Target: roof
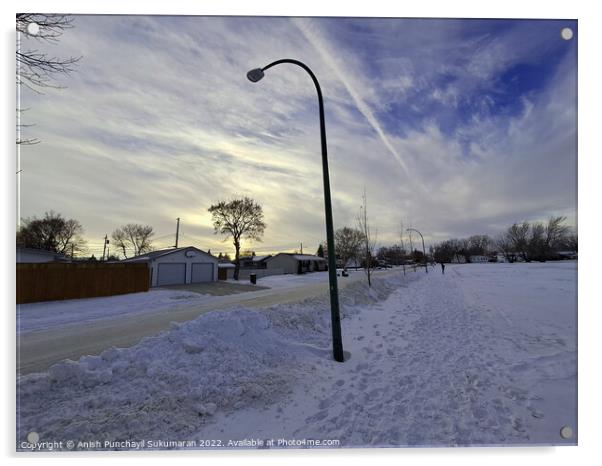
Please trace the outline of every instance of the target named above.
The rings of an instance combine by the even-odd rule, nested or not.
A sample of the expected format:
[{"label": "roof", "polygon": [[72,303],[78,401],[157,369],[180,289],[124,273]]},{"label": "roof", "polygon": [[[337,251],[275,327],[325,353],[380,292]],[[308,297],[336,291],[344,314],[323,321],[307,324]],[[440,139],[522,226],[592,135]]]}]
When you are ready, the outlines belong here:
[{"label": "roof", "polygon": [[160,257],[179,252],[187,250],[193,250],[201,253],[205,255],[209,256],[217,261],[217,258],[208,253],[197,248],[192,246],[176,248],[171,248],[159,250],[152,251],[136,256],[124,259],[120,262],[127,262],[146,261],[155,260]]},{"label": "roof", "polygon": [[235,268],[235,265],[231,263],[219,263],[218,266],[218,268]]},{"label": "roof", "polygon": [[16,249],[17,259],[19,256],[19,254],[36,254],[44,256],[51,256],[58,260],[67,260],[71,259],[63,254],[52,251],[34,248],[27,248],[17,247]]},{"label": "roof", "polygon": [[296,260],[301,260],[306,261],[304,260],[321,261],[326,261],[326,259],[322,257],[314,255],[306,255],[290,253],[279,253],[274,256],[271,257],[274,258],[283,255],[291,257]]},{"label": "roof", "polygon": [[298,260],[313,260],[326,261],[326,259],[322,257],[314,255],[304,255],[297,254],[293,255],[293,257]]},{"label": "roof", "polygon": [[262,256],[244,256],[239,258],[239,260],[251,260],[254,262],[258,262],[263,261],[273,256],[269,255],[264,255]]}]

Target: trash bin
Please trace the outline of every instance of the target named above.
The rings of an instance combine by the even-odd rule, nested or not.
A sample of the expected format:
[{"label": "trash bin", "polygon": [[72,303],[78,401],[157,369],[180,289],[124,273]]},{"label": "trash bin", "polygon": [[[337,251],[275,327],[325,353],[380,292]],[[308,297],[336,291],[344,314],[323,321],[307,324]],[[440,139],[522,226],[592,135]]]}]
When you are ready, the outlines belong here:
[{"label": "trash bin", "polygon": [[250,276],[250,281],[252,284],[256,284],[257,282],[257,274],[255,273],[251,273]]}]

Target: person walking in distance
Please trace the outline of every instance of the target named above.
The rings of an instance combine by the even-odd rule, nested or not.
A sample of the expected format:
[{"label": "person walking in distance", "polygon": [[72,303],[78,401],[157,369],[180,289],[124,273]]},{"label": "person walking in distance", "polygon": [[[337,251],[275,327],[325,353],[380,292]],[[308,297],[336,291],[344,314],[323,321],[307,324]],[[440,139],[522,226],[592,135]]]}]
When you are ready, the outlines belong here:
[{"label": "person walking in distance", "polygon": [[445,265],[442,261],[440,265],[441,265],[442,274],[446,273],[445,272]]}]

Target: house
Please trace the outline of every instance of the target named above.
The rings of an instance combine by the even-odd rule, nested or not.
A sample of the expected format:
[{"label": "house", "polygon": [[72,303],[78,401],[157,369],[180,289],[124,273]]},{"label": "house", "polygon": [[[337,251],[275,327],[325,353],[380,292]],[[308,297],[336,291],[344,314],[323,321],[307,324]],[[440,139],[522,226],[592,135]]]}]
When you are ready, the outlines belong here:
[{"label": "house", "polygon": [[362,267],[362,264],[360,260],[355,258],[352,258],[348,260],[344,268],[348,269],[350,268],[354,268],[356,269]]},{"label": "house", "polygon": [[516,252],[508,252],[506,253],[497,253],[493,256],[494,262],[504,263],[508,262],[512,263],[513,262],[524,262],[524,257],[523,259],[522,255]]},{"label": "house", "polygon": [[306,255],[286,253],[280,253],[267,259],[266,264],[267,269],[280,269],[285,274],[301,274],[306,272],[321,271],[325,271],[329,268],[326,259],[315,255]]},{"label": "house", "polygon": [[218,280],[218,259],[210,254],[195,247],[180,247],[153,251],[130,258],[125,259],[119,262],[147,262],[150,270],[150,286],[160,286],[195,283],[212,282]]},{"label": "house", "polygon": [[254,256],[247,256],[239,258],[241,268],[250,269],[266,269],[266,260],[273,256],[269,255],[258,256],[252,255]]},{"label": "house", "polygon": [[28,248],[16,248],[16,263],[36,263],[59,262],[69,262],[70,258],[66,257],[65,255],[50,251],[40,249]]},{"label": "house", "polygon": [[571,260],[575,260],[579,257],[576,251],[558,251],[557,253],[556,251],[556,256],[561,259]]},{"label": "house", "polygon": [[490,257],[491,261],[494,262],[503,263],[507,262],[506,256],[502,253],[494,252]]},{"label": "house", "polygon": [[235,268],[235,265],[229,262],[220,262],[218,265],[218,279],[221,280],[226,280],[233,277],[233,273]]}]

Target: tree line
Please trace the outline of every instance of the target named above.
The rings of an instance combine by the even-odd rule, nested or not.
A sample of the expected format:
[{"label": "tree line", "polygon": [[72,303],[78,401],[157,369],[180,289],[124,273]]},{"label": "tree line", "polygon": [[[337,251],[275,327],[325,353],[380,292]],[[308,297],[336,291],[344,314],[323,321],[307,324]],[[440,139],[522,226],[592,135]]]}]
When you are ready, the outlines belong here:
[{"label": "tree line", "polygon": [[[391,265],[401,265],[409,261],[422,262],[424,258],[423,252],[416,249],[412,251],[406,250],[404,246],[397,244],[390,246],[382,246],[376,249],[373,238],[371,241],[366,241],[365,235],[360,229],[346,226],[335,230],[335,254],[340,263],[344,266],[352,261],[356,262],[358,266],[367,268],[374,267],[380,260]],[[327,258],[327,246],[325,242],[319,245],[316,255]]]},{"label": "tree line", "polygon": [[[89,253],[88,242],[83,238],[84,228],[78,220],[65,218],[59,213],[48,211],[41,219],[35,216],[23,219],[21,224],[16,233],[16,247],[39,249],[57,253],[73,258],[77,256],[84,257]],[[120,257],[114,253],[104,258],[108,260],[118,260],[133,255],[143,254],[153,250],[152,238],[155,233],[152,226],[130,223],[115,229],[112,233],[109,243],[124,257]],[[90,260],[98,259],[92,254]]]},{"label": "tree line", "polygon": [[[41,219],[35,216],[23,219],[16,233],[16,247],[39,249],[53,252],[73,258],[86,255],[89,251],[87,243],[83,237],[84,229],[79,220],[66,218],[59,213],[48,211]],[[225,201],[219,201],[208,209],[211,215],[215,234],[220,234],[232,239],[235,249],[236,278],[238,278],[240,251],[243,238],[260,241],[266,227],[263,218],[263,211],[261,205],[246,196]],[[149,225],[129,223],[115,229],[111,234],[107,244],[111,244],[111,250],[119,252],[120,257],[114,253],[104,258],[108,260],[117,260],[147,253],[156,249],[153,244],[154,228]],[[91,260],[98,259],[92,255]]]},{"label": "tree line", "polygon": [[509,227],[495,238],[485,235],[474,235],[467,238],[446,240],[433,246],[431,251],[436,262],[450,262],[462,259],[466,262],[471,262],[471,257],[479,255],[486,256],[496,253],[502,254],[507,262],[513,262],[520,260],[527,262],[552,260],[559,258],[558,251],[569,251],[576,252],[578,247],[578,236],[566,223],[566,216],[552,216],[545,222],[529,222],[515,223]]}]

